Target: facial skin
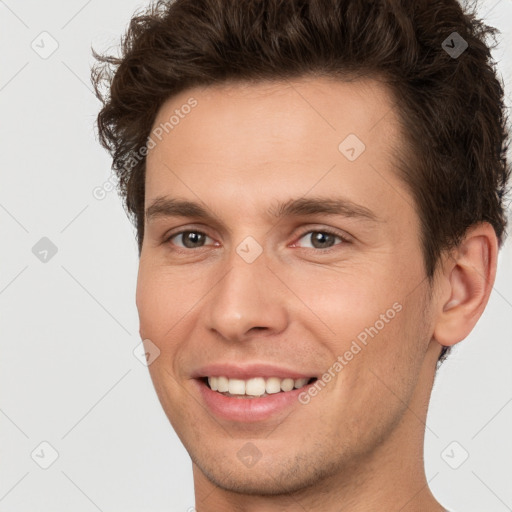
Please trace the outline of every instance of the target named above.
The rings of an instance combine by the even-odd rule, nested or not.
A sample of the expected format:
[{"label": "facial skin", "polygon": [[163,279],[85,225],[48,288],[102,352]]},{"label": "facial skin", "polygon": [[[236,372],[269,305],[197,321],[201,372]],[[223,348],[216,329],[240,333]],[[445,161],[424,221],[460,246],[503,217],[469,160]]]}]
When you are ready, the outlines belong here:
[{"label": "facial skin", "polygon": [[[497,241],[491,226],[483,223],[471,229],[460,249],[445,257],[430,291],[420,246],[420,225],[412,197],[395,175],[391,149],[400,145],[401,136],[392,101],[383,85],[374,81],[341,83],[325,79],[302,79],[294,81],[247,85],[237,84],[190,89],[170,99],[159,111],[154,127],[164,122],[192,96],[198,105],[148,152],[145,197],[146,210],[160,197],[199,202],[214,219],[154,215],[147,219],[139,269],[137,296],[141,338],[151,340],[162,352],[148,368],[162,407],[193,461],[196,507],[199,512],[299,510],[346,511],[443,511],[428,489],[423,467],[423,445],[427,408],[441,345],[453,345],[467,336],[485,308],[495,276]],[[211,362],[268,363],[320,378],[348,350],[361,332],[373,325],[397,302],[402,308],[379,330],[324,388],[305,405],[299,402],[268,420],[245,423],[217,418],[205,405],[191,374]],[[280,202],[310,198],[345,198],[372,211],[377,219],[320,214],[273,218],[266,211]],[[337,148],[348,134],[356,134],[367,148],[355,161],[349,161]],[[237,247],[249,236],[261,246],[262,253],[250,264],[237,253]],[[250,441],[262,456],[254,466],[248,468],[236,454]],[[182,230],[204,233],[205,237],[173,236]],[[316,238],[327,230],[335,233],[335,237]]]}]

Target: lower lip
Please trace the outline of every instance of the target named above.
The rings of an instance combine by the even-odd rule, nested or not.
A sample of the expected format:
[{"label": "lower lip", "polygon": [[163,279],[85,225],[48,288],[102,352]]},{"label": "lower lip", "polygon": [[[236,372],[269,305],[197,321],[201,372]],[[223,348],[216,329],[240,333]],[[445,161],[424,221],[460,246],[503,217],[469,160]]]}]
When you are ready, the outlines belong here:
[{"label": "lower lip", "polygon": [[229,397],[212,390],[200,379],[195,379],[196,385],[199,386],[199,391],[209,410],[216,416],[225,420],[249,423],[265,420],[293,406],[301,405],[298,399],[299,394],[307,390],[308,386],[286,392],[281,392],[258,398],[243,398]]}]

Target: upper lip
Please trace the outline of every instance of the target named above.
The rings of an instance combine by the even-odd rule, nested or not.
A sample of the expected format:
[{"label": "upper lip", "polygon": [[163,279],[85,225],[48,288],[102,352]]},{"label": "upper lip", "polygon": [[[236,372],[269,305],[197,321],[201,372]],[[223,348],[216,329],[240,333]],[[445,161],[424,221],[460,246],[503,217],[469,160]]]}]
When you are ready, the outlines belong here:
[{"label": "upper lip", "polygon": [[299,379],[300,378],[309,378],[317,376],[315,372],[307,373],[271,364],[238,364],[226,362],[225,363],[220,362],[206,365],[199,368],[192,373],[192,378],[201,378],[213,376],[222,376],[230,378],[236,378],[244,380],[255,377],[265,377],[263,378],[277,377],[282,379],[287,378]]}]

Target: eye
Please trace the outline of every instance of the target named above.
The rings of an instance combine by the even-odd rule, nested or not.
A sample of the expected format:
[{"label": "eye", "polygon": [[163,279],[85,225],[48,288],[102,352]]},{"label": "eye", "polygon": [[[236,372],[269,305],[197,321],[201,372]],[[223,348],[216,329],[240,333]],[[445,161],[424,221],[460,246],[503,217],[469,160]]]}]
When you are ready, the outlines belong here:
[{"label": "eye", "polygon": [[[308,248],[323,250],[322,252],[327,252],[331,249],[340,244],[335,244],[336,238],[343,243],[351,243],[348,239],[335,232],[325,229],[319,230],[310,230],[303,233],[298,240],[307,239],[310,243],[310,247],[304,246]],[[209,236],[202,232],[197,230],[185,230],[173,234],[166,238],[165,243],[171,243],[172,245],[182,249],[198,249],[204,247],[207,239],[213,240]],[[178,244],[174,239],[182,241]]]},{"label": "eye", "polygon": [[[165,241],[186,249],[190,249],[199,248],[203,246],[203,244],[208,237],[205,233],[199,231],[193,230],[188,230],[172,234],[171,236],[166,239]],[[171,241],[174,239],[181,239],[182,245],[177,244]]]},{"label": "eye", "polygon": [[310,241],[313,249],[325,249],[330,250],[335,244],[335,239],[339,239],[342,243],[349,243],[349,240],[345,238],[340,235],[329,230],[321,229],[323,230],[309,231],[303,233],[299,239],[300,240],[304,238]]}]

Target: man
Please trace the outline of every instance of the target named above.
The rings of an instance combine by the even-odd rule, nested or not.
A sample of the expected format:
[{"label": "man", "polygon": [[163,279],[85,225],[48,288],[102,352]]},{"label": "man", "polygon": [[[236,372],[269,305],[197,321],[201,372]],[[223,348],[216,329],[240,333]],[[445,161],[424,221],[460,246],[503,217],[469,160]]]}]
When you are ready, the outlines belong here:
[{"label": "man", "polygon": [[92,78],[104,104],[97,121],[102,142],[111,152],[126,206],[137,227],[140,255],[137,297],[141,335],[151,360],[150,375],[165,412],[192,459],[197,511],[444,511],[429,489],[423,466],[423,443],[428,403],[437,366],[452,346],[467,337],[484,311],[495,279],[498,250],[505,237],[504,199],[510,170],[505,157],[507,139],[502,88],[496,77],[485,38],[493,32],[453,0],[425,1],[180,0],[158,3],[132,20],[119,58],[99,56]]}]

